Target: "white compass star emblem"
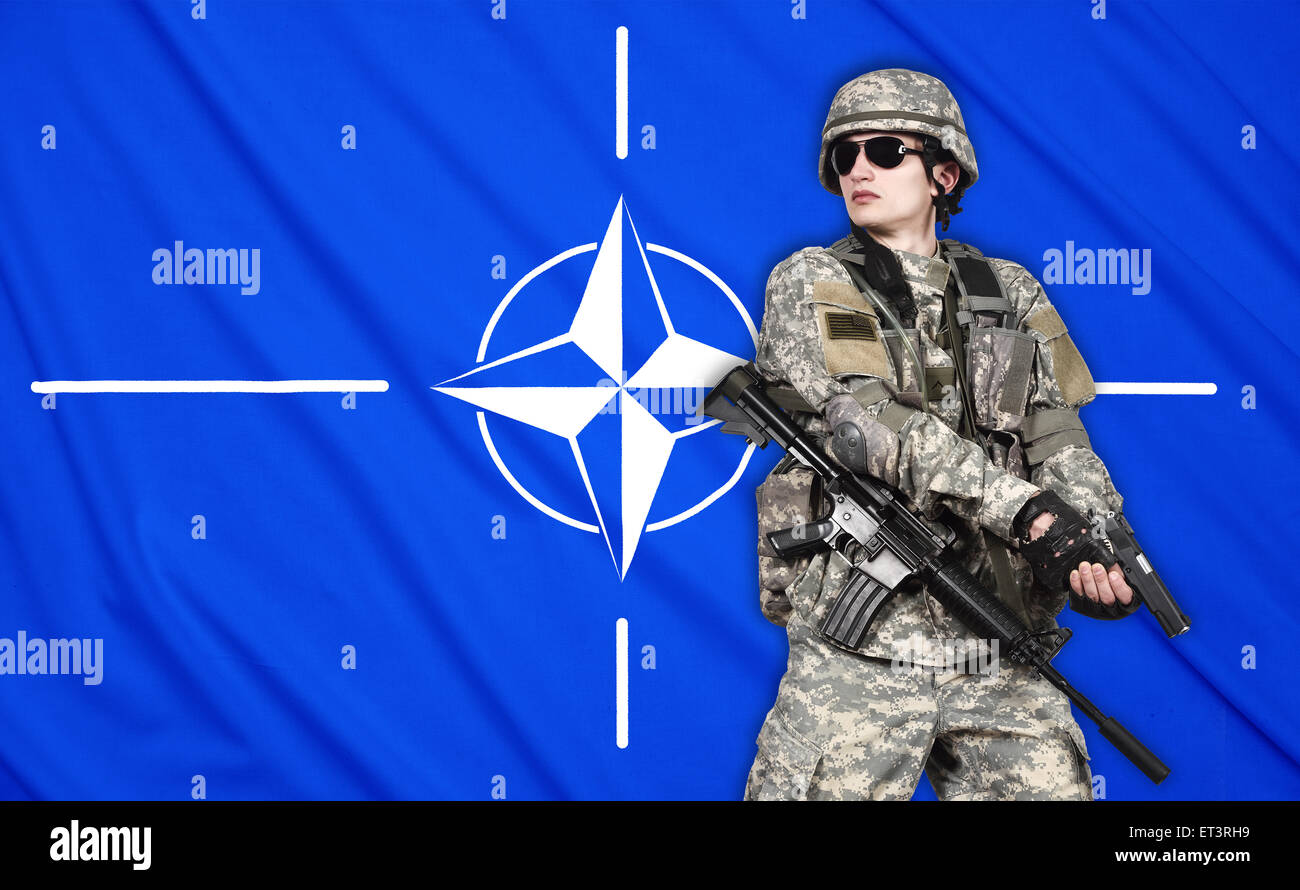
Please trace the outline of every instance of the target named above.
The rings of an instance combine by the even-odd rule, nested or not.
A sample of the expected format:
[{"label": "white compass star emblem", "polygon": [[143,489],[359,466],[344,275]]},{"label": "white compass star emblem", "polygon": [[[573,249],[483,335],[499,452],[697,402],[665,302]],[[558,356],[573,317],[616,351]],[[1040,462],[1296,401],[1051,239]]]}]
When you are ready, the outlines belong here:
[{"label": "white compass star emblem", "polygon": [[[431,389],[567,439],[599,525],[578,521],[547,506],[520,485],[495,452],[482,410],[478,413],[480,429],[493,460],[511,485],[537,508],[567,525],[602,534],[621,579],[626,576],[642,532],[663,528],[694,515],[730,488],[742,473],[754,446],[747,448],[731,478],[694,507],[664,521],[646,525],[651,507],[676,441],[715,425],[717,420],[671,431],[628,390],[679,392],[711,388],[729,370],[745,360],[676,332],[646,256],[646,250],[672,257],[696,269],[726,294],[756,342],[754,323],[735,296],[718,277],[693,260],[667,248],[642,243],[620,197],[602,241],[573,248],[534,269],[514,286],[496,309],[480,344],[477,367]],[[574,256],[597,249],[596,259],[568,331],[490,362],[483,362],[493,329],[515,295],[542,272]],[[579,349],[608,377],[605,382],[588,386],[466,386],[468,377],[563,347]],[[615,410],[619,418],[621,446],[618,492],[596,490],[578,436],[596,417]],[[626,334],[625,287],[643,287],[657,308],[656,341],[662,324],[662,338],[644,360]],[[625,276],[625,270],[644,270],[644,279]],[[624,368],[639,362],[637,370],[629,376]]]}]

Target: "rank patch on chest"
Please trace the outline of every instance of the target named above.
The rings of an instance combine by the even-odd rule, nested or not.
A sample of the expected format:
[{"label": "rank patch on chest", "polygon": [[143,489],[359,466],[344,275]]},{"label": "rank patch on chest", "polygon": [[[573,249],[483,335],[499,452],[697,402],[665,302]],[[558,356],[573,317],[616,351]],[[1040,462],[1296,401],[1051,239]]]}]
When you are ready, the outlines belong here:
[{"label": "rank patch on chest", "polygon": [[874,341],[878,340],[878,335],[870,317],[854,313],[828,312],[826,316],[828,337],[833,340],[845,339]]}]

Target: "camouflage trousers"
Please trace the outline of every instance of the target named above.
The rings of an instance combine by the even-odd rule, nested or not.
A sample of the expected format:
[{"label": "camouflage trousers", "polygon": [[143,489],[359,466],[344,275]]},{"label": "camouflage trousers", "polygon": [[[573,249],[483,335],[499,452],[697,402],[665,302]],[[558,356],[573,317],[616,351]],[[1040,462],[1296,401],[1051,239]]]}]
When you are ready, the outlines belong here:
[{"label": "camouflage trousers", "polygon": [[744,799],[910,800],[924,770],[940,800],[1092,800],[1091,777],[1083,734],[1071,714],[1068,697],[1029,669],[1002,658],[994,677],[916,668],[841,650],[824,641],[817,632],[792,615],[788,627],[790,650],[788,669],[758,737],[758,753],[750,772]]}]

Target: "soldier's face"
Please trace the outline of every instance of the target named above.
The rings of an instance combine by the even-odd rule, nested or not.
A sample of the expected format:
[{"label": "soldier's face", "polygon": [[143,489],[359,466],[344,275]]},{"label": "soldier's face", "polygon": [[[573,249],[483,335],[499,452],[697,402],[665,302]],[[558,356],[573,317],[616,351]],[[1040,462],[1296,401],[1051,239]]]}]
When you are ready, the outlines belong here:
[{"label": "soldier's face", "polygon": [[[930,220],[933,212],[932,197],[938,190],[932,191],[921,155],[907,154],[896,168],[884,168],[874,165],[860,149],[855,164],[848,174],[839,176],[839,183],[848,213],[853,222],[871,232],[890,233],[914,229]],[[897,136],[908,148],[919,149],[923,146],[921,137],[912,133],[892,131],[865,131],[846,135],[841,141],[861,142],[877,136]]]}]

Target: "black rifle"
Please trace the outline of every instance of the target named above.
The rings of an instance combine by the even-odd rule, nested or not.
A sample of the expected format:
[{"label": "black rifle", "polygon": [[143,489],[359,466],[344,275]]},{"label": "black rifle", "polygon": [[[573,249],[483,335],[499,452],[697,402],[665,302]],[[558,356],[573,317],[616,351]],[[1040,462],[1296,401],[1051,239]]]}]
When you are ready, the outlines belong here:
[{"label": "black rifle", "polygon": [[1049,664],[1069,636],[1068,629],[1035,634],[999,599],[962,568],[948,548],[956,533],[940,524],[924,522],[909,509],[904,495],[883,482],[851,473],[831,461],[811,436],[804,432],[769,396],[753,364],[733,368],[705,398],[702,413],[725,422],[722,430],[741,434],[762,449],[772,440],[822,479],[823,489],[833,505],[830,514],[815,522],[767,536],[779,556],[789,558],[829,547],[840,553],[854,568],[851,581],[837,597],[819,631],[839,645],[857,649],[878,612],[901,583],[914,575],[924,580],[931,594],[972,631],[1000,642],[1013,660],[1031,667],[1070,698],[1099,728],[1102,735],[1155,783],[1161,783],[1170,769],[1116,720],[1106,716]]}]

